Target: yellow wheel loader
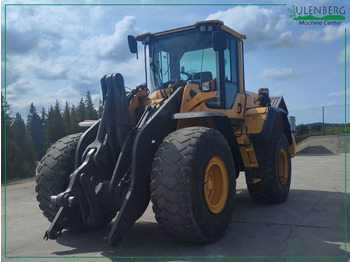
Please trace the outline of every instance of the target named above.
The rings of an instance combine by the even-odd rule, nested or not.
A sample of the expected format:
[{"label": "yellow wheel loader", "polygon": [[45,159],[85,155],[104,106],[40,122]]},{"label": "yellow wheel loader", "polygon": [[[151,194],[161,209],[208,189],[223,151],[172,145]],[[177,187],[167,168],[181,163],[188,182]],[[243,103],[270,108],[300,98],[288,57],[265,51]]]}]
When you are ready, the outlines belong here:
[{"label": "yellow wheel loader", "polygon": [[295,141],[287,118],[288,110],[282,97],[269,97],[269,89],[261,89],[256,93],[245,91],[243,59],[243,41],[246,37],[229,28],[220,21],[212,20],[177,29],[128,37],[129,48],[132,53],[138,54],[137,42],[144,44],[146,83],[129,92],[125,91],[124,81],[121,74],[105,75],[101,80],[104,110],[102,118],[91,125],[84,133],[67,136],[53,144],[41,161],[37,169],[36,182],[37,199],[44,214],[52,223],[45,233],[44,239],[55,239],[63,234],[63,229],[78,230],[93,230],[108,224],[116,216],[107,239],[113,247],[120,242],[125,234],[142,215],[151,200],[155,217],[161,228],[170,236],[187,242],[208,243],[218,240],[224,233],[230,222],[235,195],[236,179],[241,171],[245,172],[248,191],[256,202],[279,203],[285,201],[288,195],[291,181],[291,159],[295,154]]}]

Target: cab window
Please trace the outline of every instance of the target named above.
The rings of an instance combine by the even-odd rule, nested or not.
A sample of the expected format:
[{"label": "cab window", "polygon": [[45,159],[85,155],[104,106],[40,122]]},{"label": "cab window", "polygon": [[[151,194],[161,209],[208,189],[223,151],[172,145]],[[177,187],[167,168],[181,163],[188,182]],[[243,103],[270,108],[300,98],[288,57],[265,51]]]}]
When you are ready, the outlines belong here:
[{"label": "cab window", "polygon": [[227,109],[231,109],[233,105],[236,95],[238,91],[238,58],[237,60],[238,55],[237,44],[238,40],[235,38],[230,36],[227,40],[228,41],[227,46],[228,47],[224,52],[224,58],[225,78],[224,82],[225,88],[225,108]]}]

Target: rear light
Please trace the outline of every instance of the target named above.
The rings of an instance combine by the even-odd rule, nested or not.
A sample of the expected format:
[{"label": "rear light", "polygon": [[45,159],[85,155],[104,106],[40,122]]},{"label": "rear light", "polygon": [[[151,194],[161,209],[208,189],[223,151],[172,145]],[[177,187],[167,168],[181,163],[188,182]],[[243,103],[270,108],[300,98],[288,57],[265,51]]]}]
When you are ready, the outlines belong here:
[{"label": "rear light", "polygon": [[214,80],[211,80],[209,81],[210,85],[210,89],[211,91],[215,91],[216,89],[216,85]]}]

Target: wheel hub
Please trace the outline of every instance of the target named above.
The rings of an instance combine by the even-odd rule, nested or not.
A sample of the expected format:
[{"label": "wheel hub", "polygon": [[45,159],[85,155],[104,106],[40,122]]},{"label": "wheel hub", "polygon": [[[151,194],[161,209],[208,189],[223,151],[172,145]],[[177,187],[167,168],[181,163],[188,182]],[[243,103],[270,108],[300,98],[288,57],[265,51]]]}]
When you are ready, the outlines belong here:
[{"label": "wheel hub", "polygon": [[220,157],[214,156],[209,162],[206,169],[204,180],[204,195],[207,207],[211,212],[215,214],[219,214],[223,210],[226,205],[227,200],[228,196],[228,190],[229,186],[228,175],[225,163],[223,161]]},{"label": "wheel hub", "polygon": [[288,156],[286,150],[283,148],[281,148],[278,154],[278,174],[280,182],[282,185],[286,185],[288,180]]}]

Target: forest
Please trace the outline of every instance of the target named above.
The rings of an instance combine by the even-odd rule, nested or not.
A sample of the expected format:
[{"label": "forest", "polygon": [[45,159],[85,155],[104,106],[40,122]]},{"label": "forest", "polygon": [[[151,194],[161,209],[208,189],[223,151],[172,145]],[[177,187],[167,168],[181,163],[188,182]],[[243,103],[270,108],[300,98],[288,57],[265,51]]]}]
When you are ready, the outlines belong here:
[{"label": "forest", "polygon": [[2,184],[5,180],[5,167],[6,169],[6,181],[26,178],[35,176],[35,171],[37,164],[50,146],[59,139],[67,135],[81,132],[84,130],[78,125],[80,121],[88,120],[95,120],[100,118],[103,111],[101,100],[97,108],[93,104],[90,92],[88,91],[85,98],[81,98],[77,105],[71,105],[66,101],[65,105],[61,106],[58,101],[46,109],[42,106],[40,113],[32,102],[29,106],[28,115],[24,119],[18,111],[14,116],[10,115],[11,109],[11,104],[6,101],[3,95],[1,95],[1,164],[1,174]]},{"label": "forest", "polygon": [[[90,92],[88,91],[85,98],[81,98],[77,105],[71,105],[66,101],[63,108],[58,101],[46,109],[42,107],[40,113],[32,102],[28,108],[28,114],[25,121],[18,111],[14,116],[10,115],[11,109],[11,105],[5,101],[3,94],[1,97],[1,140],[1,172],[2,184],[5,180],[5,167],[6,169],[6,180],[8,181],[35,176],[35,169],[38,163],[45,153],[48,148],[55,142],[66,135],[77,133],[84,131],[78,124],[85,120],[94,120],[98,119],[102,116],[103,108],[101,100],[97,108],[93,104]],[[329,135],[350,133],[350,124],[344,125],[345,124],[314,123],[312,124],[299,124],[296,128],[296,143],[300,142],[310,136],[315,135]]]}]

